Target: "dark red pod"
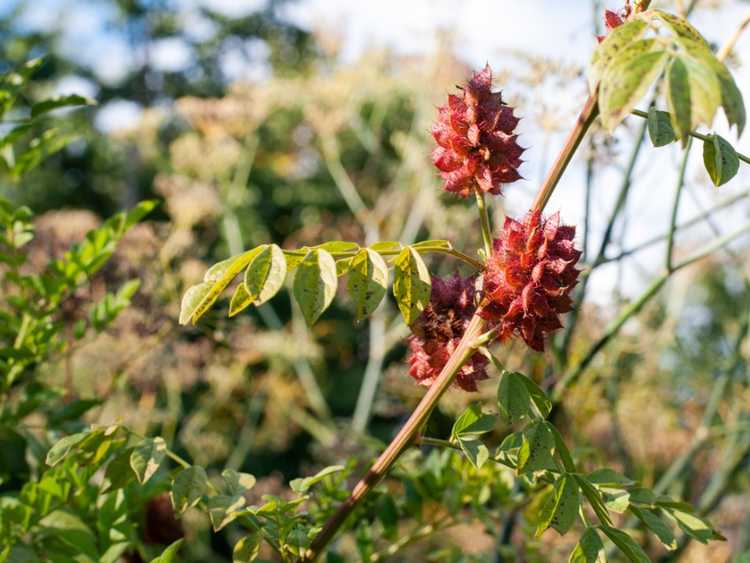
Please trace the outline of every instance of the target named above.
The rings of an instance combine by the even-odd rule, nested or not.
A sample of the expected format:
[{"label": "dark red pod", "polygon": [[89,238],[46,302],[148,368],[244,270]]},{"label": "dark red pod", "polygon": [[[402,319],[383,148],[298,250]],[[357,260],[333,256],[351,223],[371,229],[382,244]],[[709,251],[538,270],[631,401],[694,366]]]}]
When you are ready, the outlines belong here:
[{"label": "dark red pod", "polygon": [[559,213],[545,218],[537,211],[528,213],[522,222],[506,217],[502,234],[494,243],[493,253],[488,262],[484,280],[484,288],[486,304],[480,314],[499,328],[499,337],[504,340],[514,334],[519,334],[529,346],[538,351],[544,350],[544,339],[547,334],[562,327],[559,316],[571,310],[572,302],[569,294],[576,284],[580,271],[575,267],[581,253],[574,245],[575,227],[560,225]]},{"label": "dark red pod", "polygon": [[[429,386],[433,383],[460,341],[476,309],[474,301],[475,289],[475,277],[464,278],[456,274],[450,278],[444,279],[433,277],[431,301],[412,328],[414,333],[409,339],[409,372],[420,384]],[[486,369],[489,360],[480,353],[476,353],[459,371],[455,380],[456,385],[467,391],[477,391],[477,381],[489,378]]]},{"label": "dark red pod", "polygon": [[444,182],[444,189],[463,197],[469,196],[476,190],[494,194],[501,194],[502,184],[512,182],[521,178],[517,168],[522,164],[521,156],[524,150],[517,144],[517,136],[514,132],[519,120],[513,113],[513,109],[502,101],[501,92],[491,92],[492,72],[488,64],[482,71],[476,72],[463,88],[461,95],[449,95],[447,104],[438,108],[438,119],[432,128],[432,134],[438,145],[433,151],[432,159]]}]

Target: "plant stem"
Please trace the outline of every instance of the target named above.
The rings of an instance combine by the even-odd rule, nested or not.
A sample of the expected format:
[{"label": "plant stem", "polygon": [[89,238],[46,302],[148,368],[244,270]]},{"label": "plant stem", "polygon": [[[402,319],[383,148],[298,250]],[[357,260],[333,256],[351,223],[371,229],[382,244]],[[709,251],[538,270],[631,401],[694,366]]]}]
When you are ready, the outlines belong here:
[{"label": "plant stem", "polygon": [[368,362],[366,366],[362,383],[357,399],[352,421],[352,428],[357,433],[363,433],[368,426],[383,364],[383,360],[386,352],[385,341],[386,322],[383,303],[372,314],[369,325],[369,347]]},{"label": "plant stem", "polygon": [[[608,246],[611,240],[615,224],[624,206],[631,187],[634,172],[647,130],[647,124],[644,123],[636,136],[636,140],[632,148],[622,180],[616,202],[612,210],[601,242],[596,256],[593,260],[591,270],[598,266],[604,258]],[[556,354],[559,365],[564,368],[568,357],[568,352],[586,293],[591,272],[590,270],[582,279],[580,285],[577,289],[573,307],[568,317]]]},{"label": "plant stem", "polygon": [[[719,202],[715,206],[708,209],[675,227],[675,231],[680,231],[695,225],[708,218],[716,212],[732,205],[749,197],[750,195],[750,190],[744,190]],[[601,265],[615,261],[618,261],[665,240],[668,238],[668,232],[651,238],[638,244],[631,248],[624,250],[616,255],[606,258],[598,262],[596,266],[592,264],[590,267],[592,270]]]},{"label": "plant stem", "polygon": [[566,169],[586,133],[598,114],[598,91],[594,91],[587,99],[578,117],[575,125],[569,134],[561,151],[539,190],[531,207],[535,211],[543,209]]},{"label": "plant stem", "polygon": [[685,184],[685,176],[691,148],[692,146],[692,139],[689,139],[685,149],[680,167],[670,221],[670,225],[667,237],[666,268],[669,272],[673,269],[674,237],[680,201]]},{"label": "plant stem", "polygon": [[645,305],[651,300],[666,283],[672,274],[690,265],[723,247],[736,238],[750,230],[750,222],[736,230],[718,238],[695,253],[689,256],[674,266],[671,271],[667,271],[655,279],[639,297],[625,308],[620,314],[607,328],[602,336],[593,344],[580,362],[557,383],[552,398],[554,403],[558,403],[561,399],[564,391],[578,380],[596,356],[611,340],[628,320],[640,312]]},{"label": "plant stem", "polygon": [[[456,374],[476,350],[485,322],[477,313],[472,318],[461,340],[436,379],[402,428],[365,475],[357,484],[348,498],[329,519],[303,555],[299,558],[300,562],[313,562],[321,555],[340,527],[376,484],[383,478],[398,458],[409,445],[427,420],[434,407],[451,384]],[[532,206],[532,210],[542,211],[586,133],[598,113],[597,92],[593,92],[587,99],[574,127],[568,137],[550,172],[540,188]],[[486,243],[491,241],[487,220],[483,233]],[[443,251],[453,255],[458,251]],[[481,214],[482,203],[478,202]]]},{"label": "plant stem", "polygon": [[[692,131],[688,133],[691,137],[696,138],[704,142],[712,142],[711,136],[700,133],[696,131]],[[735,150],[737,157],[746,164],[750,164],[750,156],[745,155]],[[630,112],[634,115],[648,120],[648,113],[637,109]]]},{"label": "plant stem", "polygon": [[299,561],[310,562],[315,561],[322,553],[335,534],[347,518],[371,490],[385,475],[404,450],[408,447],[438,401],[451,384],[457,372],[475,351],[475,341],[482,331],[485,322],[480,316],[475,314],[457,347],[435,381],[424,396],[406,423],[372,466],[365,476],[355,486],[350,496],[338,509],[328,521]]},{"label": "plant stem", "polygon": [[475,191],[477,206],[480,217],[480,223],[482,234],[483,244],[485,255],[485,260],[489,259],[492,253],[493,248],[492,231],[487,207],[484,194],[481,190],[477,189]]}]

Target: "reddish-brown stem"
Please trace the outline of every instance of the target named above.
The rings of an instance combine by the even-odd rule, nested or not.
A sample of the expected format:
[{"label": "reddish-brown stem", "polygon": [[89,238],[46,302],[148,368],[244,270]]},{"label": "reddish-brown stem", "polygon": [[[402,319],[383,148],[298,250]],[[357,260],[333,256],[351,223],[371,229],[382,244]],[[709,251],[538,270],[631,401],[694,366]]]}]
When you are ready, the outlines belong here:
[{"label": "reddish-brown stem", "polygon": [[336,511],[312,543],[300,561],[309,562],[314,561],[322,552],[346,519],[370,491],[385,475],[404,450],[412,443],[418,431],[426,421],[434,406],[451,384],[457,372],[475,351],[477,340],[481,334],[485,321],[478,315],[474,315],[462,339],[435,381],[424,396],[405,424],[363,478],[357,483],[349,497]]},{"label": "reddish-brown stem", "polygon": [[575,125],[569,134],[561,151],[539,190],[531,207],[533,211],[542,210],[545,206],[590,126],[598,114],[598,94],[596,90],[588,98],[578,117]]},{"label": "reddish-brown stem", "polygon": [[[458,346],[405,424],[362,479],[356,485],[348,498],[329,519],[303,555],[297,560],[301,563],[313,562],[321,555],[338,530],[375,485],[384,477],[398,458],[413,442],[415,437],[428,418],[434,407],[453,381],[457,372],[483,342],[480,337],[486,322],[476,313],[467,328]],[[532,206],[532,210],[542,210],[557,185],[585,134],[598,113],[597,100],[597,93],[593,92],[588,98],[577,120],[551,170],[541,187]]]}]

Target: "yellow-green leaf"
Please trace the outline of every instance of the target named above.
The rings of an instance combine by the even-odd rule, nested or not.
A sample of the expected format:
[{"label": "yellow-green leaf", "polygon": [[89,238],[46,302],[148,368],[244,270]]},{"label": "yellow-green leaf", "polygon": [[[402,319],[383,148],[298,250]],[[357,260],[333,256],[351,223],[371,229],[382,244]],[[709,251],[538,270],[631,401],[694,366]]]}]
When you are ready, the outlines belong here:
[{"label": "yellow-green leaf", "polygon": [[154,438],[146,438],[138,445],[134,449],[130,457],[130,464],[140,483],[142,484],[148,481],[158,469],[166,454],[166,444],[162,437],[156,437]]},{"label": "yellow-green leaf", "polygon": [[190,287],[184,294],[182,299],[179,319],[179,323],[183,325],[189,323],[198,307],[203,301],[210,290],[212,285],[211,283],[204,282]]},{"label": "yellow-green leaf", "polygon": [[321,249],[314,249],[309,251],[307,255],[297,268],[295,276],[293,289],[295,298],[299,304],[306,322],[310,325],[314,324],[331,303],[335,295],[337,284],[336,263],[330,253]]},{"label": "yellow-green leaf", "polygon": [[615,65],[608,69],[600,84],[599,106],[602,122],[607,130],[612,131],[626,117],[645,94],[663,70],[669,56],[667,52],[662,50],[645,52]]},{"label": "yellow-green leaf", "polygon": [[230,302],[228,317],[232,317],[238,314],[252,304],[252,298],[245,288],[244,282],[237,285]]},{"label": "yellow-green leaf", "polygon": [[676,57],[670,63],[666,73],[667,99],[669,110],[672,117],[672,124],[677,137],[683,141],[683,147],[687,142],[688,136],[690,132],[692,124],[691,103],[691,92],[688,77],[688,73],[686,65],[680,57]]},{"label": "yellow-green leaf", "polygon": [[715,186],[720,186],[726,183],[736,175],[739,169],[739,159],[737,153],[730,143],[720,136],[715,134],[710,136],[710,140],[705,142],[703,146],[703,157],[705,167]]},{"label": "yellow-green leaf", "polygon": [[590,90],[593,94],[606,68],[615,62],[624,49],[633,42],[641,38],[646,32],[648,27],[645,21],[639,20],[632,20],[612,30],[594,52],[589,64],[588,75],[588,79]]},{"label": "yellow-green leaf", "polygon": [[205,314],[224,290],[232,281],[264,247],[259,247],[219,263],[210,268],[206,274],[204,283],[189,289],[188,293],[192,292],[189,299],[187,292],[183,299],[183,305],[181,309],[180,321],[183,325],[189,321],[194,323]]},{"label": "yellow-green leaf", "polygon": [[264,303],[273,297],[283,286],[287,271],[287,263],[282,249],[274,244],[261,246],[259,251],[250,261],[245,272],[244,279],[245,289],[256,306]]},{"label": "yellow-green leaf", "polygon": [[406,247],[399,254],[394,262],[394,275],[393,292],[406,325],[412,325],[420,315],[429,302],[431,291],[431,280],[429,272],[418,252],[411,247]]},{"label": "yellow-green leaf", "polygon": [[350,263],[348,278],[348,289],[355,302],[356,319],[360,320],[370,315],[379,305],[386,293],[388,284],[388,268],[382,257],[376,252],[367,248],[360,250]]}]

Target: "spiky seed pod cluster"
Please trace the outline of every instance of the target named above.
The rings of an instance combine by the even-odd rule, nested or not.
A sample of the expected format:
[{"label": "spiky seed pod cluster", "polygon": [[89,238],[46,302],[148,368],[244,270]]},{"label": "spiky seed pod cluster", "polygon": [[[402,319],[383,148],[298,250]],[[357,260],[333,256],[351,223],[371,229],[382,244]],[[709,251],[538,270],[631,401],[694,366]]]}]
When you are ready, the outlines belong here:
[{"label": "spiky seed pod cluster", "polygon": [[476,72],[462,89],[461,95],[449,95],[447,104],[438,108],[438,119],[432,128],[432,134],[438,145],[433,152],[432,159],[444,182],[444,189],[463,197],[469,196],[476,190],[493,194],[501,194],[502,184],[512,182],[521,178],[518,169],[524,149],[520,147],[514,132],[519,120],[513,113],[513,109],[502,101],[501,92],[491,92],[492,72],[488,64],[482,71]]},{"label": "spiky seed pod cluster", "polygon": [[[476,309],[474,301],[475,289],[475,277],[464,278],[457,274],[449,278],[432,277],[432,292],[430,302],[412,328],[414,334],[409,337],[409,374],[421,384],[428,386],[432,384],[458,345]],[[487,379],[486,367],[488,363],[487,357],[477,352],[459,371],[455,380],[456,385],[467,391],[477,391],[477,381]]]},{"label": "spiky seed pod cluster", "polygon": [[559,213],[544,219],[540,211],[528,212],[522,221],[506,218],[501,236],[494,241],[493,253],[488,262],[484,280],[484,291],[487,304],[481,311],[482,316],[499,328],[499,339],[505,339],[516,333],[533,349],[541,352],[544,348],[544,342],[546,334],[563,327],[558,316],[571,310],[572,302],[569,294],[576,284],[580,271],[575,267],[581,253],[574,245],[575,227],[560,224]]}]

